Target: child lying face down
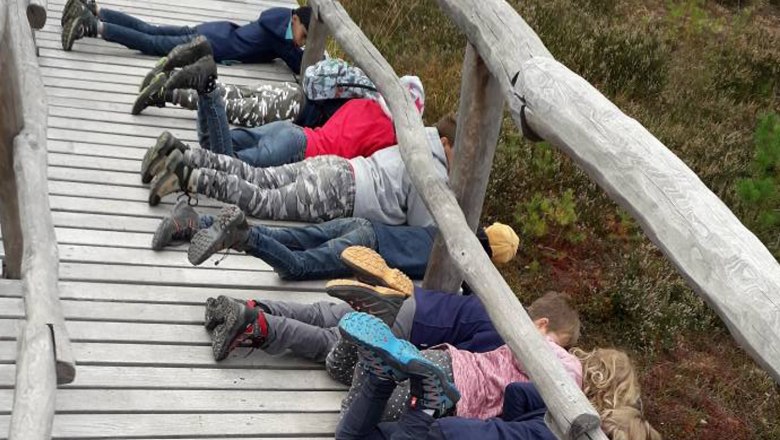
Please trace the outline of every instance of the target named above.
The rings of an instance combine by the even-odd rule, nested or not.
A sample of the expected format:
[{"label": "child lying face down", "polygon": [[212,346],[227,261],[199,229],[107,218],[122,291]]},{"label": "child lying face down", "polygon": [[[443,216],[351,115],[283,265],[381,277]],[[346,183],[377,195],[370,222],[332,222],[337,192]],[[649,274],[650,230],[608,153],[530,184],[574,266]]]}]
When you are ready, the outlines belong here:
[{"label": "child lying face down", "polygon": [[[343,318],[338,327],[343,337],[358,345],[359,367],[367,377],[346,409],[336,431],[336,438],[340,440],[363,439],[447,439],[524,440],[537,439],[552,440],[556,438],[544,423],[545,406],[539,394],[531,383],[514,382],[506,385],[500,418],[481,419],[447,416],[463,397],[473,391],[457,389],[446,371],[406,341],[398,340],[386,325],[377,319],[360,313],[351,313]],[[609,349],[598,349],[589,353],[577,351],[577,355],[582,357],[586,373],[583,379],[585,394],[600,411],[604,432],[613,440],[660,440],[660,435],[643,419],[639,404],[639,386],[630,361],[625,353]],[[403,413],[397,422],[380,422],[399,383],[409,383],[410,398],[404,405]]]},{"label": "child lying face down", "polygon": [[[263,260],[274,268],[282,279],[291,280],[329,279],[351,275],[351,270],[339,256],[350,246],[363,246],[377,251],[389,264],[416,279],[423,278],[437,231],[436,226],[390,226],[360,218],[337,219],[314,225],[299,227],[280,227],[250,226],[244,221],[223,221],[233,216],[244,217],[236,207],[225,208],[219,216],[200,215],[184,201],[180,201],[174,208],[172,213],[162,221],[153,237],[152,249],[159,250],[175,242],[192,241],[188,255],[190,262],[199,265],[215,253],[228,248],[240,250]],[[498,264],[506,263],[515,256],[520,240],[511,227],[500,223],[495,223],[487,228],[478,228],[477,235],[491,259]]]}]

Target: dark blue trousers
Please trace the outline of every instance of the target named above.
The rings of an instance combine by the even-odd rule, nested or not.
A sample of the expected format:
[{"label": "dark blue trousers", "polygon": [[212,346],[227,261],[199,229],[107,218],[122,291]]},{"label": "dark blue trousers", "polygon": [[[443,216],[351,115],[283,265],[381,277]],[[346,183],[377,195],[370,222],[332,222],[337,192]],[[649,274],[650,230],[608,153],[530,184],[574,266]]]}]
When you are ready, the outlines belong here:
[{"label": "dark blue trousers", "polygon": [[138,50],[146,55],[165,56],[176,46],[188,42],[197,35],[196,29],[188,26],[175,26],[153,25],[121,12],[103,8],[99,8],[99,18],[103,23],[103,31],[102,36],[104,40],[119,43],[131,49]]}]

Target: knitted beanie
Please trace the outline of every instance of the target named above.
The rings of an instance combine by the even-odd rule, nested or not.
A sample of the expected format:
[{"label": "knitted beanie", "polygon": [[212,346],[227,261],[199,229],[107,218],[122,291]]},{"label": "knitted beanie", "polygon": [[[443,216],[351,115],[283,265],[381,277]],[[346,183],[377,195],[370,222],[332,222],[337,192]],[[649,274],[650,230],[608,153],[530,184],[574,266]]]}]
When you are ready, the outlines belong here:
[{"label": "knitted beanie", "polygon": [[484,229],[492,252],[491,259],[494,263],[501,264],[511,261],[515,256],[517,252],[519,244],[519,238],[515,232],[510,226],[497,222]]}]

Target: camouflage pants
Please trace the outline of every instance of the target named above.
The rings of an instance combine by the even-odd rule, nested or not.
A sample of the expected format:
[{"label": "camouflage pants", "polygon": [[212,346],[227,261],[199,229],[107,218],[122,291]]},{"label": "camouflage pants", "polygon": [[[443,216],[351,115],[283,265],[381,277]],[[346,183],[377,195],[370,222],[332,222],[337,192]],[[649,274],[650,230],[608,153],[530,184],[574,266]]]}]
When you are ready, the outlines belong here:
[{"label": "camouflage pants", "polygon": [[320,156],[287,165],[263,168],[253,167],[234,157],[216,154],[203,149],[190,149],[185,155],[185,162],[194,168],[198,168],[193,191],[224,202],[237,205],[245,212],[257,218],[265,219],[316,222],[351,216],[354,208],[355,190],[354,176],[348,160],[334,156]]},{"label": "camouflage pants", "polygon": [[[303,94],[300,86],[296,83],[262,83],[252,87],[222,84],[218,82],[218,88],[225,103],[228,120],[231,124],[250,128],[259,126],[275,121],[293,119],[299,115],[303,101]],[[197,110],[198,102],[198,95],[195,90],[187,89],[179,89],[174,91],[171,103],[193,110]]]}]

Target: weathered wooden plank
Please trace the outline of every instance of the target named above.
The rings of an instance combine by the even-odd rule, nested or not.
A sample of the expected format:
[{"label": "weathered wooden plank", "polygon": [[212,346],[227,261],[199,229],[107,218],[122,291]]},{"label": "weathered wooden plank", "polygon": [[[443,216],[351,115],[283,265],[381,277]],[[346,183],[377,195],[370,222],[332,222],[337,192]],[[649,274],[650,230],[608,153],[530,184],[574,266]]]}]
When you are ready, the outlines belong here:
[{"label": "weathered wooden plank", "polygon": [[[130,104],[125,104],[85,99],[82,97],[70,98],[54,96],[49,94],[48,98],[50,106],[54,106],[75,109],[92,109],[106,112],[124,114],[129,114]],[[151,116],[164,117],[168,119],[181,119],[190,120],[194,118],[195,114],[190,110],[178,107],[167,106],[169,107],[161,108],[154,107],[144,110],[144,116]]]},{"label": "weathered wooden plank", "polygon": [[[57,392],[56,410],[58,414],[77,413],[99,414],[105,413],[178,413],[204,412],[217,414],[238,412],[251,413],[286,412],[337,413],[344,393],[340,391],[235,391],[229,392],[213,390],[180,390],[175,392],[167,391],[133,390],[84,390],[64,389]],[[0,413],[10,411],[13,390],[0,390]]]},{"label": "weathered wooden plank", "polygon": [[[88,143],[132,147],[140,148],[145,150],[152,146],[159,135],[163,130],[159,129],[139,130],[135,135],[121,135],[106,133],[94,132],[89,130],[88,124],[70,123],[66,122],[62,125],[80,125],[78,129],[49,128],[49,139],[55,140],[84,142]],[[188,135],[182,130],[170,130],[174,135],[190,142],[196,143],[192,135]]]},{"label": "weathered wooden plank", "polygon": [[[68,320],[66,326],[72,341],[77,342],[153,344],[207,346],[211,346],[211,340],[202,324],[160,324],[146,323],[78,321]],[[15,340],[19,332],[14,329],[19,329],[24,321],[20,318],[17,319],[0,319],[0,340]]]},{"label": "weathered wooden plank", "polygon": [[[462,80],[455,146],[455,160],[450,172],[450,185],[472,231],[478,227],[503,117],[504,98],[498,82],[489,71],[472,45],[468,43],[464,59]],[[443,236],[439,233],[434,243],[425,276],[423,286],[429,289],[448,292],[458,292],[464,279],[448,254]]]},{"label": "weathered wooden plank", "polygon": [[[209,287],[177,286],[147,285],[142,288],[135,284],[127,284],[61,281],[59,285],[62,299],[67,300],[119,302],[136,303],[155,303],[191,305],[202,306],[208,297],[216,297],[220,295],[225,295],[238,298],[254,298],[260,300],[294,301],[304,303],[312,303],[318,301],[337,301],[320,291],[276,291],[255,287],[247,289],[241,289]],[[21,297],[21,287],[16,286],[8,280],[0,280],[0,297],[16,298]]]},{"label": "weathered wooden plank", "polygon": [[175,196],[168,197],[164,198],[160,205],[154,207],[150,207],[147,202],[140,202],[109,200],[99,200],[76,197],[51,195],[50,198],[52,209],[61,211],[72,212],[106,214],[122,215],[157,218],[160,219],[170,213],[175,202]]},{"label": "weathered wooden plank", "polygon": [[[228,358],[217,363],[214,359],[211,346],[163,345],[117,344],[107,343],[85,343],[73,342],[72,347],[80,365],[142,366],[159,367],[220,368],[259,368],[322,369],[324,366],[288,354],[272,357],[261,350],[240,347],[231,352]],[[16,342],[0,341],[0,363],[12,363],[16,357]]]},{"label": "weathered wooden plank", "polygon": [[[156,16],[158,22],[163,23],[170,17],[199,22],[214,21],[219,19],[231,21],[238,23],[245,23],[256,19],[260,12],[256,9],[252,10],[245,8],[238,10],[234,8],[216,8],[214,2],[208,9],[187,3],[187,8],[183,8],[178,5],[161,2],[154,3],[113,0],[109,3],[101,1],[101,7],[111,9],[127,11],[133,15],[140,14],[148,16]],[[49,10],[52,16],[61,16],[65,2],[57,2],[51,1]],[[230,5],[225,3],[215,3],[217,4]],[[199,5],[207,5],[206,2]]]},{"label": "weathered wooden plank", "polygon": [[[79,373],[75,381],[65,388],[92,389],[135,389],[158,390],[185,390],[190,389],[211,390],[310,390],[337,391],[346,388],[331,379],[324,370],[263,370],[203,368],[176,368],[93,366],[85,365],[79,367]],[[13,387],[14,365],[0,365],[0,388]]]},{"label": "weathered wooden plank", "polygon": [[53,437],[104,438],[111,438],[163,436],[204,436],[257,435],[261,436],[286,434],[295,435],[303,435],[332,436],[337,422],[338,414],[299,413],[256,414],[178,414],[174,417],[167,415],[147,415],[143,414],[133,415],[57,415],[54,425]]},{"label": "weathered wooden plank", "polygon": [[[110,230],[124,232],[132,232],[151,233],[155,231],[160,221],[159,219],[124,216],[54,211],[52,215],[55,227],[68,228],[79,228],[87,230]],[[85,232],[84,236],[90,234]]]},{"label": "weathered wooden plank", "polygon": [[[49,166],[55,166],[77,168],[111,171],[117,171],[136,174],[137,180],[140,186],[140,180],[141,158],[137,159],[109,158],[105,157],[83,156],[75,154],[66,154],[50,152],[48,155]],[[138,153],[145,154],[141,149],[132,149],[139,150]]]},{"label": "weathered wooden plank", "polygon": [[[310,281],[290,282],[283,281],[273,272],[225,270],[211,271],[197,267],[187,268],[178,268],[89,264],[75,263],[61,263],[60,268],[60,279],[71,281],[112,282],[134,284],[184,285],[243,288],[262,287],[263,289],[304,291],[309,290],[318,290],[322,289],[322,283]],[[203,264],[212,264],[222,256],[216,255]]]},{"label": "weathered wooden plank", "polygon": [[448,250],[469,284],[476,292],[486,307],[494,324],[515,355],[523,364],[542,395],[560,430],[572,438],[591,430],[599,431],[600,419],[596,412],[553,354],[535,327],[515,295],[485,253],[476,237],[471,231],[447,184],[430,171],[433,167],[433,159],[429,149],[425,148],[426,143],[423,122],[409,95],[401,85],[393,69],[350,18],[341,5],[336,0],[312,0],[320,9],[320,15],[344,50],[369,76],[385,98],[392,113],[402,156],[413,183],[421,195],[446,241]]},{"label": "weathered wooden plank", "polygon": [[[143,139],[151,138],[156,139],[164,130],[159,127],[144,125],[140,123],[143,118],[139,116],[139,123],[132,125],[125,124],[82,120],[49,116],[48,121],[49,127],[71,130],[78,130],[89,131],[95,133],[108,133],[114,135],[118,135],[137,136],[143,134]],[[197,136],[196,131],[182,128],[170,128],[169,130],[178,138],[183,141],[197,144]],[[150,147],[154,142],[148,144]]]},{"label": "weathered wooden plank", "polygon": [[191,132],[196,132],[195,112],[189,112],[193,118],[188,120],[175,118],[159,117],[148,115],[141,117],[128,114],[107,114],[103,111],[82,109],[74,114],[73,109],[50,106],[48,115],[88,121],[109,122],[117,124],[125,124],[133,126],[138,126],[140,122],[145,127],[160,127],[168,129],[176,129],[187,130]]},{"label": "weathered wooden plank", "polygon": [[58,166],[49,166],[48,171],[49,180],[54,180],[76,182],[93,183],[126,187],[144,188],[144,186],[140,181],[140,173],[134,172],[101,171],[97,169],[71,168],[66,168]]}]

